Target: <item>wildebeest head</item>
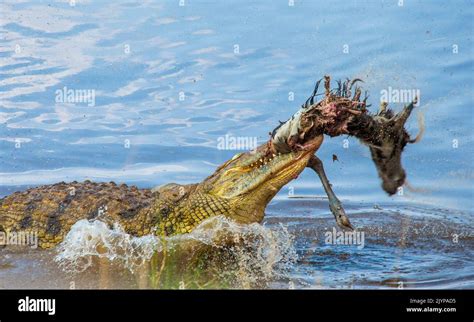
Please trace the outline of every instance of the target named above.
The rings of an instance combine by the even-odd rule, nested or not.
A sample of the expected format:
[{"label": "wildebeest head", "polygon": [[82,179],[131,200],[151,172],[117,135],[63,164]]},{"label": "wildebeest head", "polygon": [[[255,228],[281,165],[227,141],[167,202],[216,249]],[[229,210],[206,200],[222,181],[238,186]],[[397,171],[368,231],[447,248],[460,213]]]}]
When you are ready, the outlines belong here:
[{"label": "wildebeest head", "polygon": [[416,98],[415,101],[404,107],[402,111],[395,115],[392,110],[386,108],[388,103],[382,103],[379,112],[375,115],[374,120],[381,125],[374,128],[377,129],[368,145],[379,175],[382,180],[382,188],[390,195],[396,194],[398,188],[405,183],[406,173],[401,164],[401,157],[403,150],[407,143],[414,143],[420,140],[423,130],[422,120],[420,118],[420,132],[415,139],[411,139],[404,126],[416,104]]}]

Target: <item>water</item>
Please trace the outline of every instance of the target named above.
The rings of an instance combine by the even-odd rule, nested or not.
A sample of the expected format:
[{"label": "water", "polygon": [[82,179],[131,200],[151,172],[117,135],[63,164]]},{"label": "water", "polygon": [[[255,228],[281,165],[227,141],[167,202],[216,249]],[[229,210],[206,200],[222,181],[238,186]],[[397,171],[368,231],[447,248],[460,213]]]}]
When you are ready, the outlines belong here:
[{"label": "water", "polygon": [[[308,170],[287,186],[268,207],[264,227],[252,233],[260,243],[238,248],[240,257],[227,259],[244,270],[240,279],[222,287],[369,288],[390,287],[473,288],[473,144],[472,140],[473,30],[473,10],[470,1],[450,3],[406,1],[400,7],[397,1],[350,1],[332,2],[296,1],[293,7],[286,2],[251,1],[247,2],[187,1],[180,7],[178,1],[136,3],[132,1],[60,3],[54,2],[1,2],[0,141],[0,192],[2,196],[28,187],[62,181],[85,180],[126,182],[148,187],[170,182],[198,182],[238,151],[217,149],[218,143],[224,136],[254,138],[262,144],[280,120],[286,120],[310,94],[315,81],[327,73],[336,78],[361,77],[371,96],[370,100],[376,109],[383,88],[420,89],[421,107],[427,129],[421,143],[407,146],[402,159],[411,187],[391,198],[383,193],[367,148],[350,137],[327,138],[318,152],[337,195],[342,199],[353,224],[366,234],[364,248],[346,245],[325,245],[323,235],[335,225],[323,198],[289,198],[289,194],[325,196],[317,178]],[[72,279],[80,287],[150,287],[142,276],[114,258],[92,258],[92,265],[74,277],[55,260],[58,251],[20,251],[4,249],[0,265],[0,287],[69,287]],[[94,104],[57,102],[57,91],[62,89],[95,90]],[[104,260],[115,266],[113,277],[101,275]],[[407,125],[413,136],[419,129],[414,115]],[[84,247],[70,247],[70,254],[83,254]],[[165,286],[178,287],[180,281],[171,279]],[[257,257],[259,250],[269,257]],[[335,153],[340,161],[330,161]],[[391,104],[398,110],[403,104]],[[181,265],[193,271],[193,265]]]}]

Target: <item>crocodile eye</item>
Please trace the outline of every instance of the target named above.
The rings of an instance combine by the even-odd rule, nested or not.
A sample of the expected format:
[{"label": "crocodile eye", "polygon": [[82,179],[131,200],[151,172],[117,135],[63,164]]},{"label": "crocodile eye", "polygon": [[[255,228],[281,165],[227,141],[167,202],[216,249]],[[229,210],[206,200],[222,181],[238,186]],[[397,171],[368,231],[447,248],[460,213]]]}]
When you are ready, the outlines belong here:
[{"label": "crocodile eye", "polygon": [[166,206],[162,207],[160,210],[160,214],[164,217],[166,218],[169,214],[171,211],[170,207]]}]

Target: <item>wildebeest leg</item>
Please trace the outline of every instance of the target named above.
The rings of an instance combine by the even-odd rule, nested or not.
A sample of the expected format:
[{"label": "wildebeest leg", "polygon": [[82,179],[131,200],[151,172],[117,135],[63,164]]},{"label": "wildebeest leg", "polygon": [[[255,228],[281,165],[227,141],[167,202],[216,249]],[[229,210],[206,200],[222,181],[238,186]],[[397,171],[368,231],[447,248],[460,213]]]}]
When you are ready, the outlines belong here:
[{"label": "wildebeest leg", "polygon": [[331,185],[325,173],[322,161],[317,157],[313,155],[308,162],[307,166],[315,171],[318,175],[321,181],[329,200],[329,207],[331,211],[335,217],[337,224],[342,228],[351,229],[352,231],[353,228],[344,210],[340,201],[336,196],[332,189]]}]

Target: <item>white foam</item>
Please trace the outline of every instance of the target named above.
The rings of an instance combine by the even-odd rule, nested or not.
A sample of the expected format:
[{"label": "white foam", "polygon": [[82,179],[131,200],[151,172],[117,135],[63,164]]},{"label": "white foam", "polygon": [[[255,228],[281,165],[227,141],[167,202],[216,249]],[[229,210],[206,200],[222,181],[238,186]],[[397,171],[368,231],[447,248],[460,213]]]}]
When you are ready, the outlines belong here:
[{"label": "white foam", "polygon": [[151,258],[155,251],[160,251],[161,248],[159,240],[153,235],[149,235],[141,237],[134,237],[124,232],[120,225],[115,225],[112,230],[103,222],[99,220],[91,221],[84,219],[74,224],[62,243],[58,247],[58,254],[55,259],[65,271],[80,272],[84,271],[91,266],[93,257],[102,258],[106,258],[111,261],[117,262],[127,268],[132,272]]},{"label": "white foam", "polygon": [[105,258],[129,270],[133,273],[142,265],[151,259],[156,252],[162,252],[164,246],[168,250],[186,246],[190,244],[194,247],[201,245],[211,246],[216,248],[229,247],[229,240],[236,241],[230,249],[238,260],[240,282],[246,285],[262,278],[268,279],[280,274],[285,274],[297,259],[297,255],[293,243],[293,238],[283,225],[269,228],[259,224],[240,225],[222,216],[216,216],[204,221],[189,234],[178,235],[166,238],[149,235],[141,237],[135,237],[128,234],[117,224],[111,230],[105,223],[98,220],[93,221],[81,220],[74,224],[62,243],[58,247],[58,253],[55,258],[64,271],[75,272],[82,272],[91,267],[94,258]]}]

